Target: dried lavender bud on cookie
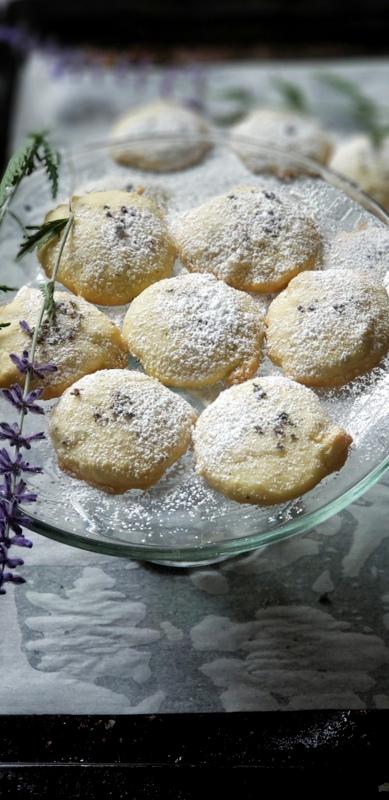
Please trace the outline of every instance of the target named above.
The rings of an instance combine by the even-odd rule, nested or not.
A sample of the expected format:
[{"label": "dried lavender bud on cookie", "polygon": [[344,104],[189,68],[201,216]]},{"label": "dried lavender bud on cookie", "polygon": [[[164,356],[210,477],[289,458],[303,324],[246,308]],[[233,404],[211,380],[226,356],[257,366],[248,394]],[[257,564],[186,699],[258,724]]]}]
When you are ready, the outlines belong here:
[{"label": "dried lavender bud on cookie", "polygon": [[173,464],[187,449],[191,440],[192,426],[196,418],[196,412],[188,403],[155,380],[141,373],[124,370],[104,370],[81,379],[66,391],[52,412],[49,429],[60,467],[72,475],[97,487],[113,493],[120,493],[132,488],[146,489],[157,482],[169,466]]},{"label": "dried lavender bud on cookie", "polygon": [[[128,366],[128,348],[117,326],[102,312],[86,301],[64,292],[54,292],[54,313],[52,319],[44,319],[38,337],[35,364],[53,363],[57,369],[32,382],[32,386],[38,385],[43,387],[43,399],[59,396],[70,385],[84,375],[103,369]],[[39,316],[42,304],[42,293],[38,289],[23,287],[9,304],[0,307],[0,321],[11,323],[0,331],[0,386],[7,387],[14,383],[24,383],[24,377],[10,358],[11,354],[30,350],[33,332]],[[27,324],[20,325],[20,320]]]},{"label": "dried lavender bud on cookie", "polygon": [[302,274],[293,279],[287,288],[270,304],[266,319],[269,357],[285,371],[287,375],[306,385],[328,387],[341,385],[375,367],[389,350],[389,297],[384,287],[376,283],[370,273],[336,269]]},{"label": "dried lavender bud on cookie", "polygon": [[237,289],[262,293],[272,292],[281,289],[299,272],[315,268],[320,257],[321,238],[314,220],[299,208],[298,204],[280,194],[253,186],[239,186],[222,195],[217,196],[199,206],[176,217],[171,224],[171,229],[180,259],[189,272],[209,272]]},{"label": "dried lavender bud on cookie", "polygon": [[199,418],[194,431],[194,443],[197,471],[214,488],[237,502],[267,505],[285,502],[308,491],[327,475],[343,466],[352,440],[348,434],[329,420],[313,391],[280,376],[251,380],[222,392],[214,402],[206,408]]},{"label": "dried lavender bud on cookie", "polygon": [[[92,302],[104,305],[116,305],[126,303],[155,281],[170,275],[175,259],[175,251],[169,235],[163,211],[151,200],[136,192],[128,192],[116,191],[92,192],[72,198],[71,205],[74,216],[73,224],[64,249],[57,279],[70,290]],[[60,244],[60,235],[50,240],[39,248],[38,257],[46,273],[50,277],[54,268]],[[46,216],[46,222],[68,216],[69,210],[66,205],[60,205]]]}]

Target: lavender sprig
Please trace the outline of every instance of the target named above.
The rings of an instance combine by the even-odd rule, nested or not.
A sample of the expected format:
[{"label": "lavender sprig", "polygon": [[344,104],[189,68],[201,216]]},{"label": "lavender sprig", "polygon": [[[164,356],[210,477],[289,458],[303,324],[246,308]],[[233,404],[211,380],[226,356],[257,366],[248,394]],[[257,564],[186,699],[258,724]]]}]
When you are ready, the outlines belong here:
[{"label": "lavender sprig", "polygon": [[37,494],[29,491],[22,477],[23,473],[32,474],[42,472],[41,468],[30,464],[24,459],[22,449],[31,449],[31,442],[45,438],[43,432],[25,436],[23,430],[26,414],[44,414],[44,409],[36,402],[42,394],[42,388],[31,389],[31,380],[38,377],[42,379],[56,370],[55,364],[37,364],[35,360],[39,336],[44,319],[52,319],[55,307],[54,296],[54,287],[63,252],[73,221],[71,209],[64,231],[51,281],[46,283],[41,306],[36,325],[32,329],[24,319],[19,322],[21,329],[32,341],[29,350],[25,349],[21,355],[11,354],[10,358],[24,378],[23,389],[18,383],[2,391],[2,395],[19,413],[18,422],[9,424],[5,422],[0,423],[0,440],[5,441],[14,449],[10,452],[6,447],[0,448],[0,473],[4,479],[0,487],[0,594],[5,594],[5,583],[23,583],[25,579],[13,572],[16,567],[24,565],[23,559],[9,557],[9,550],[12,546],[31,547],[32,543],[24,536],[22,526],[29,523],[20,506],[25,503],[36,502]]},{"label": "lavender sprig", "polygon": [[45,169],[51,186],[53,199],[55,198],[58,190],[58,171],[60,159],[59,153],[53,149],[47,139],[46,131],[28,133],[25,141],[10,159],[0,183],[0,225],[4,217],[10,203],[24,177],[29,175],[42,165]]},{"label": "lavender sprig", "polygon": [[54,364],[42,364],[38,365],[33,363],[29,360],[29,354],[27,350],[24,350],[21,357],[15,354],[11,354],[10,357],[11,361],[17,366],[18,370],[21,374],[25,374],[30,371],[34,375],[41,378],[44,378],[46,374],[56,372],[57,368]]}]

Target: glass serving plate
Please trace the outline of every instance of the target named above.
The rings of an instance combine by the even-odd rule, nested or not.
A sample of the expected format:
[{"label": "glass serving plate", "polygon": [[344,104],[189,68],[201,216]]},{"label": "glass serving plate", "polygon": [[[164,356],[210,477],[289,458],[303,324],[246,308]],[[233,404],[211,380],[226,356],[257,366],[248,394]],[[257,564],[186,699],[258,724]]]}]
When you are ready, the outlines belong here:
[{"label": "glass serving plate", "polygon": [[[236,503],[215,492],[195,472],[190,451],[171,467],[159,483],[146,492],[133,490],[121,495],[109,495],[59,471],[49,439],[34,445],[30,460],[43,466],[44,474],[33,476],[30,483],[39,493],[38,503],[25,509],[29,528],[43,535],[73,546],[114,555],[180,566],[201,565],[259,548],[308,530],[344,508],[375,483],[389,467],[389,360],[388,356],[374,371],[340,389],[316,392],[331,418],[351,433],[354,441],[347,462],[340,472],[329,476],[301,498],[281,505],[262,507]],[[282,180],[273,173],[252,174],[233,151],[227,138],[217,135],[205,137],[210,146],[203,162],[184,170],[158,174],[121,166],[112,159],[113,145],[95,145],[78,152],[68,152],[62,161],[58,202],[65,200],[72,194],[95,189],[142,187],[165,207],[168,215],[174,215],[238,184],[249,183],[284,192],[315,216],[323,237],[325,252],[339,232],[349,232],[361,226],[370,226],[373,237],[389,224],[389,218],[379,206],[345,180],[312,162],[280,152],[261,149],[256,143],[240,139],[248,153],[279,166],[279,174],[298,174],[291,180]],[[37,285],[43,277],[35,254],[28,255],[22,262],[14,263],[21,234],[13,218],[8,217],[3,224],[0,246],[0,282],[16,286]],[[28,224],[38,224],[53,205],[45,175],[39,171],[24,182],[15,199],[13,210]],[[224,387],[220,384],[200,392],[181,392],[200,412]],[[163,137],[172,148],[186,141],[199,143],[204,137]],[[14,420],[12,407],[0,399],[0,418],[7,421]],[[119,323],[127,310],[125,306],[102,309]],[[30,432],[42,429],[42,418],[28,415],[26,427]],[[260,368],[260,374],[275,374],[280,371],[266,357]],[[156,140],[152,136],[136,140],[146,148],[153,146]],[[383,270],[369,266],[378,282],[383,280]],[[257,302],[265,308],[271,298],[259,296]],[[139,369],[139,365],[130,358],[129,367]],[[349,267],[363,268],[362,261]],[[55,401],[47,401],[47,412]],[[183,270],[177,261],[175,272]]]}]

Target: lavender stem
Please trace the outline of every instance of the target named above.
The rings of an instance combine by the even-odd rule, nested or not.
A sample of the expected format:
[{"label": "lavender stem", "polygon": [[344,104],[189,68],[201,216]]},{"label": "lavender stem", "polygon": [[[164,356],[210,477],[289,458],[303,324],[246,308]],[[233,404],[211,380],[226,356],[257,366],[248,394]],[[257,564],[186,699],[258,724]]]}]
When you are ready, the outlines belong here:
[{"label": "lavender stem", "polygon": [[[63,252],[74,218],[70,203],[69,208],[70,213],[69,218],[65,227],[52,276],[51,277],[51,282],[54,288],[56,278],[60,265]],[[37,322],[35,326],[31,344],[30,355],[30,362],[34,367],[35,356],[40,330],[44,317],[46,309],[46,299],[43,299]],[[23,400],[26,400],[29,394],[33,369],[29,369],[26,373],[23,390]],[[20,411],[19,432],[20,437],[22,436],[24,421],[27,413],[26,406],[22,406]],[[11,477],[11,489],[12,495],[15,495],[18,475],[16,470]],[[3,539],[7,540],[10,530],[10,524],[8,520],[3,535]],[[4,561],[0,566],[0,588],[3,582],[2,579],[5,567]],[[16,456],[19,454],[21,446],[18,442],[15,447]],[[6,205],[5,203],[0,212],[0,224],[3,217],[2,212]],[[12,193],[8,199],[7,204],[12,198]]]}]

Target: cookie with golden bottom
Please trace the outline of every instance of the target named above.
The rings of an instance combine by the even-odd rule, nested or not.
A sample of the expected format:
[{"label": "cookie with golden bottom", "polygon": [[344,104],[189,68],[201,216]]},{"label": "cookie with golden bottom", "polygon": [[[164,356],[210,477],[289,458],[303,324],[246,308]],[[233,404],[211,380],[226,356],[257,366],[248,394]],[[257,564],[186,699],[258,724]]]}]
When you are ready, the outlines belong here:
[{"label": "cookie with golden bottom", "polygon": [[[55,307],[53,318],[44,320],[38,339],[35,362],[37,365],[51,363],[55,365],[57,371],[46,374],[33,383],[43,387],[43,398],[47,399],[59,396],[70,385],[84,375],[106,368],[125,367],[128,361],[128,348],[117,326],[102,312],[86,301],[64,292],[54,292]],[[25,382],[23,377],[10,357],[11,353],[19,355],[30,349],[33,330],[37,322],[43,302],[42,294],[39,290],[25,286],[21,289],[10,303],[0,307],[0,323],[11,323],[7,327],[0,329],[0,386],[7,387],[15,383]],[[20,321],[24,323],[21,328]]]},{"label": "cookie with golden bottom", "polygon": [[141,373],[124,370],[105,370],[85,377],[67,389],[50,415],[49,430],[60,468],[77,478],[112,493],[121,493],[133,488],[147,489],[158,481],[169,466],[173,464],[188,448],[191,438],[192,426],[196,418],[195,410],[184,400],[156,381]]},{"label": "cookie with golden bottom", "polygon": [[[126,303],[152,283],[171,274],[175,258],[175,251],[169,235],[164,213],[154,202],[137,191],[131,192],[113,190],[88,193],[82,196],[73,196],[71,202],[74,220],[62,254],[61,263],[57,277],[60,282],[74,293],[92,302],[103,305],[117,305]],[[47,242],[38,249],[39,260],[47,275],[51,277],[55,266],[63,233]],[[69,206],[62,204],[48,214],[45,221],[67,218],[69,214]]]},{"label": "cookie with golden bottom", "polygon": [[[118,120],[111,133],[113,159],[122,164],[156,172],[168,172],[183,169],[201,161],[211,146],[205,137],[209,132],[208,125],[200,115],[191,109],[171,101],[160,100],[133,109]],[[116,140],[134,139],[121,144],[115,144]]]},{"label": "cookie with golden bottom", "polygon": [[237,289],[261,293],[273,292],[283,288],[299,272],[316,268],[321,250],[321,238],[314,220],[300,209],[296,203],[278,193],[245,184],[211,199],[200,206],[178,216],[171,222],[171,229],[180,259],[188,271],[211,273]]},{"label": "cookie with golden bottom", "polygon": [[301,274],[292,280],[287,288],[271,303],[266,317],[268,350],[270,358],[285,371],[288,376],[306,385],[322,387],[332,387],[341,385],[366,372],[378,364],[389,349],[389,297],[383,286],[376,283],[368,273],[345,270],[328,270],[320,272]]},{"label": "cookie with golden bottom", "polygon": [[345,140],[338,145],[332,157],[329,165],[333,170],[350,179],[385,208],[389,210],[389,136],[385,137],[381,143],[376,146],[368,135],[357,135]]},{"label": "cookie with golden bottom", "polygon": [[[254,110],[245,118],[233,127],[231,135],[232,146],[245,164],[254,172],[274,172],[280,176],[296,174],[306,171],[303,166],[299,167],[292,160],[289,164],[287,159],[280,159],[265,152],[265,149],[277,148],[285,153],[290,153],[308,158],[321,164],[326,164],[329,159],[332,149],[331,139],[326,132],[321,129],[316,120],[304,114],[293,112],[260,108]],[[264,148],[263,154],[251,144],[244,143],[246,138]]]},{"label": "cookie with golden bottom", "polygon": [[182,274],[177,277],[161,281],[148,288],[132,302],[124,320],[123,335],[127,342],[131,353],[139,359],[145,371],[167,385],[176,387],[199,388],[224,380],[228,383],[240,382],[254,375],[259,365],[264,333],[263,316],[255,298],[228,286],[211,275],[203,274]]},{"label": "cookie with golden bottom", "polygon": [[199,417],[194,432],[194,444],[197,472],[215,489],[231,499],[239,502],[266,505],[286,502],[310,490],[327,475],[343,466],[352,440],[348,434],[329,420],[312,390],[280,376],[253,379],[223,392]]}]

